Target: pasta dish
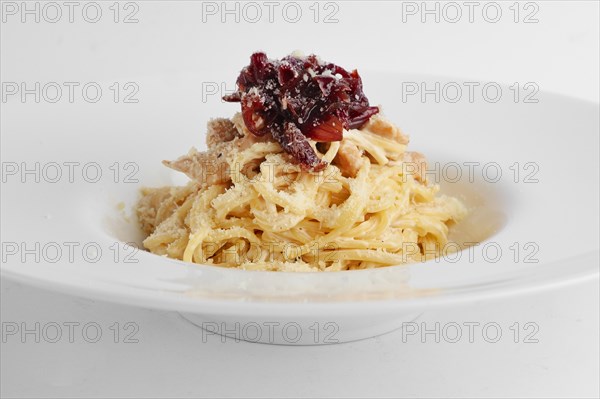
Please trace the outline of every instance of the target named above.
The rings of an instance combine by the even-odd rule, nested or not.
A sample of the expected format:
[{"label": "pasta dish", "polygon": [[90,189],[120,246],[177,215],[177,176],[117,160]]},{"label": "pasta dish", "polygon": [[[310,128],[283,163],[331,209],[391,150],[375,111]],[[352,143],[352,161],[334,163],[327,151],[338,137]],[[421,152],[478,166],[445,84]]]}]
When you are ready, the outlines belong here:
[{"label": "pasta dish", "polygon": [[231,118],[217,118],[208,122],[206,137],[207,151],[191,150],[176,160],[163,162],[167,167],[186,174],[190,180],[188,184],[180,187],[144,188],[137,209],[138,219],[146,237],[142,244],[152,253],[189,262],[253,270],[292,271],[335,271],[371,268],[422,261],[434,257],[447,242],[449,227],[465,216],[467,210],[458,199],[438,194],[439,186],[427,182],[426,160],[420,153],[407,151],[408,137],[397,127],[381,115],[379,107],[371,106],[362,91],[362,82],[356,70],[349,72],[335,64],[325,63],[315,56],[290,55],[280,60],[269,60],[264,53],[255,53],[237,80],[238,92],[223,98],[241,104],[241,110]]}]

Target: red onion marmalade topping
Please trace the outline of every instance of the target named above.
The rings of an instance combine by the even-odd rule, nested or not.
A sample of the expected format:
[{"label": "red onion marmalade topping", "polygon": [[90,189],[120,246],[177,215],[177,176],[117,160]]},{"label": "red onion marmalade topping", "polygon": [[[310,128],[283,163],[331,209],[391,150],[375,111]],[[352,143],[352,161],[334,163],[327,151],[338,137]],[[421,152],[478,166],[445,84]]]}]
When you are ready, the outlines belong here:
[{"label": "red onion marmalade topping", "polygon": [[250,65],[243,68],[237,80],[238,92],[223,97],[225,101],[241,103],[242,115],[246,126],[254,135],[261,136],[270,132],[273,137],[303,168],[317,171],[322,169],[327,165],[319,159],[306,138],[321,142],[341,141],[344,129],[361,128],[371,116],[379,112],[378,107],[371,106],[363,92],[361,78],[356,70],[349,72],[333,63],[322,63],[315,54],[307,57],[287,56],[280,60],[269,60],[265,53],[257,52],[252,55]]}]

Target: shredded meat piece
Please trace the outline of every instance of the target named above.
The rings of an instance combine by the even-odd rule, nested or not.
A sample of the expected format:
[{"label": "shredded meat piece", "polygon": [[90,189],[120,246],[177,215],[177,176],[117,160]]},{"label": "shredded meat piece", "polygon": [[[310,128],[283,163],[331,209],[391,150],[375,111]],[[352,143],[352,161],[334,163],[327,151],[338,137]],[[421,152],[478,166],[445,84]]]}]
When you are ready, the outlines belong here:
[{"label": "shredded meat piece", "polygon": [[209,149],[215,148],[218,144],[230,141],[237,137],[242,137],[243,134],[230,119],[224,118],[217,118],[209,121],[207,125],[207,130],[206,143]]},{"label": "shredded meat piece", "polygon": [[418,152],[405,152],[403,155],[403,163],[408,164],[407,171],[414,171],[414,175],[416,180],[422,182],[426,182],[426,174],[427,166],[426,159],[424,155]]},{"label": "shredded meat piece", "polygon": [[173,161],[163,161],[164,165],[170,168],[184,173],[191,179],[199,183],[203,188],[216,184],[225,184],[231,181],[231,175],[229,171],[229,166],[226,161],[226,155],[234,150],[243,151],[256,142],[268,140],[267,138],[257,137],[241,126],[244,122],[240,123],[241,115],[237,114],[232,120],[224,119],[214,119],[208,123],[207,143],[209,150],[205,152],[200,152],[193,148],[185,155]]},{"label": "shredded meat piece", "polygon": [[191,179],[196,181],[205,187],[212,185],[225,183],[230,180],[230,176],[228,172],[228,166],[223,155],[212,151],[204,152],[200,152],[196,149],[192,148],[187,155],[182,156],[173,161],[163,161],[164,165],[172,169],[185,173]]},{"label": "shredded meat piece", "polygon": [[354,143],[344,140],[340,142],[340,147],[335,158],[334,157],[333,163],[339,167],[344,177],[355,177],[363,162],[362,153]]},{"label": "shredded meat piece", "polygon": [[376,116],[371,117],[369,121],[364,128],[367,129],[373,133],[378,135],[395,141],[401,144],[408,144],[409,140],[407,136],[396,126],[384,118],[379,115],[374,115]]}]

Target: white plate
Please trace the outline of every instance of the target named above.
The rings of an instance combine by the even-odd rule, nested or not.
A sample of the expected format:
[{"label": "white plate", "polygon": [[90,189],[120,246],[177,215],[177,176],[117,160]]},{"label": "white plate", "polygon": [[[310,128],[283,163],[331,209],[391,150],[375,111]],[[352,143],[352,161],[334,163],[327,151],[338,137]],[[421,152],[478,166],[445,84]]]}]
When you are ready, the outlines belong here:
[{"label": "white plate", "polygon": [[[465,95],[456,103],[449,102],[449,91],[437,104],[431,94],[422,102],[418,95],[402,99],[403,82],[425,83],[429,88],[458,80],[420,76],[363,72],[366,92],[372,103],[383,104],[386,115],[412,136],[409,148],[426,153],[432,165],[440,161],[440,181],[445,191],[461,197],[473,209],[470,216],[453,235],[460,240],[482,242],[453,258],[419,264],[353,272],[302,274],[251,272],[188,264],[125,247],[123,243],[141,241],[131,209],[140,187],[183,182],[159,163],[183,154],[192,146],[203,147],[203,129],[209,117],[233,115],[239,105],[222,103],[217,95],[202,97],[202,73],[136,79],[138,103],[114,103],[111,82],[102,83],[103,97],[95,104],[76,96],[75,102],[38,103],[11,98],[4,106],[2,126],[2,276],[41,287],[103,300],[182,312],[188,319],[210,331],[253,341],[289,344],[320,344],[364,338],[392,330],[426,309],[494,297],[524,293],[598,277],[599,105],[541,92],[535,94],[536,103],[515,102],[514,91],[503,85],[501,99],[493,104],[478,93],[470,103]],[[461,167],[462,180],[451,184],[457,164]],[[99,181],[93,183],[97,169],[103,173]],[[498,169],[503,177],[493,182]],[[24,168],[35,170],[23,175]]]}]

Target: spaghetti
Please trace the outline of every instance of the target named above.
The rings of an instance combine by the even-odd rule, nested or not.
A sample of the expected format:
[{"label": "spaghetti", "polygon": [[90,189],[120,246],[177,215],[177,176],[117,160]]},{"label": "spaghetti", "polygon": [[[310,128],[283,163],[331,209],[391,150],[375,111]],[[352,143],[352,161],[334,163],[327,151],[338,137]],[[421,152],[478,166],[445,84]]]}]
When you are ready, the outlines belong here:
[{"label": "spaghetti", "polygon": [[139,221],[147,236],[142,245],[153,253],[188,262],[254,270],[293,271],[336,271],[372,268],[426,260],[435,256],[435,249],[447,245],[449,225],[464,217],[466,209],[458,199],[438,194],[439,186],[427,182],[425,158],[420,154],[406,151],[408,138],[395,126],[378,114],[372,117],[359,129],[344,130],[342,140],[324,143],[307,140],[316,155],[326,166],[319,171],[303,168],[278,142],[253,134],[247,128],[240,113],[229,119],[214,119],[208,125],[206,153],[193,149],[186,155],[174,161],[164,161],[165,165],[188,175],[191,182],[180,187],[144,188],[137,209]]}]

